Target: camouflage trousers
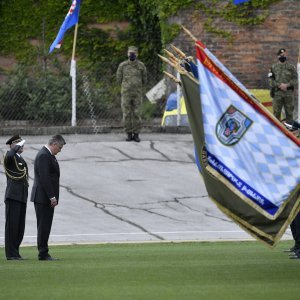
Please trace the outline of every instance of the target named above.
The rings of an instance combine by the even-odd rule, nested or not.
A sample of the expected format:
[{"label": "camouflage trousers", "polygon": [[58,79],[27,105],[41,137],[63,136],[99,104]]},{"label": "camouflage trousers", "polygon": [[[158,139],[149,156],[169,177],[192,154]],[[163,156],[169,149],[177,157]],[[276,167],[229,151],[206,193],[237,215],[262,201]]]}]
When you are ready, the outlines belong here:
[{"label": "camouflage trousers", "polygon": [[294,100],[293,93],[289,91],[285,92],[281,91],[276,91],[273,100],[273,113],[275,117],[279,120],[281,120],[281,115],[282,107],[284,107],[285,112],[287,121],[292,121],[293,119],[294,105]]},{"label": "camouflage trousers", "polygon": [[137,95],[138,94],[122,94],[121,99],[121,105],[123,116],[124,128],[125,132],[130,133],[139,133],[141,128],[141,118],[140,109],[142,101],[142,97],[141,94]]}]

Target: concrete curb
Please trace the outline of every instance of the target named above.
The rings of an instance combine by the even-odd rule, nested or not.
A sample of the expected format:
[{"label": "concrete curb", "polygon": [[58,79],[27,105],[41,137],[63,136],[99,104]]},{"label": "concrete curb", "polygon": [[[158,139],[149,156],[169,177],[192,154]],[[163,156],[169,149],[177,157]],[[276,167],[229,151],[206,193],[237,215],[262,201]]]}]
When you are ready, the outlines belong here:
[{"label": "concrete curb", "polygon": [[[21,135],[28,135],[32,136],[37,135],[44,135],[65,134],[95,134],[118,133],[123,133],[124,131],[123,127],[105,126],[95,126],[97,127],[89,126],[60,126],[38,127],[23,127],[15,126],[17,127],[3,128],[0,129],[0,136],[9,136],[17,133]],[[166,126],[166,127],[154,125],[148,126],[146,125],[141,128],[141,133],[163,133],[186,134],[191,133],[190,127],[182,126],[174,127]]]}]

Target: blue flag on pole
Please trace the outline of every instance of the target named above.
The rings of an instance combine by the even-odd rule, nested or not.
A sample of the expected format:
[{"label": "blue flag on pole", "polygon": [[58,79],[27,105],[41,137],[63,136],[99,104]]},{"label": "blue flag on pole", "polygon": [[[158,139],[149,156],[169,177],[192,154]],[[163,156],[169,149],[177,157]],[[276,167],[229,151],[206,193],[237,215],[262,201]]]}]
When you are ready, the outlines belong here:
[{"label": "blue flag on pole", "polygon": [[248,2],[251,0],[234,0],[233,3],[235,5],[236,5],[243,3]]},{"label": "blue flag on pole", "polygon": [[49,52],[50,54],[54,49],[55,48],[60,48],[64,35],[66,31],[77,23],[78,23],[80,6],[80,1],[82,0],[73,0],[70,8],[68,12],[62,25],[61,26],[56,38],[50,47]]}]

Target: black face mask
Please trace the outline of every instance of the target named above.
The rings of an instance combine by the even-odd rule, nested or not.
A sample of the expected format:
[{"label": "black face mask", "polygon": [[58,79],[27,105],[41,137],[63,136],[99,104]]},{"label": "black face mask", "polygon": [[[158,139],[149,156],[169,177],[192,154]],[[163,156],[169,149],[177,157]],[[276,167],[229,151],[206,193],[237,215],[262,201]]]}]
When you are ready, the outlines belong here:
[{"label": "black face mask", "polygon": [[285,62],[287,58],[284,56],[280,56],[278,59],[279,61],[283,63],[284,62]]},{"label": "black face mask", "polygon": [[134,53],[130,53],[129,56],[130,61],[132,61],[136,60],[136,54]]}]

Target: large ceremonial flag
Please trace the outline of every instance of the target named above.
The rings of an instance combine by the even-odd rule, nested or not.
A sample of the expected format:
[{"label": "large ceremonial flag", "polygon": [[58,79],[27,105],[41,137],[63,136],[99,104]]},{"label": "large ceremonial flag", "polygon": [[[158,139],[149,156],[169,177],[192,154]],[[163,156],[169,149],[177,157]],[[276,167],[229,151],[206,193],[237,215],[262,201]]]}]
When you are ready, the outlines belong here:
[{"label": "large ceremonial flag", "polygon": [[300,194],[300,142],[291,134],[258,103],[238,81],[202,44],[197,43],[197,52],[199,83],[188,75],[182,74],[181,78],[188,114],[201,171],[209,196],[225,214],[256,238],[273,247],[278,241],[299,210]]},{"label": "large ceremonial flag", "polygon": [[73,0],[70,8],[68,12],[62,25],[61,26],[56,38],[50,47],[49,52],[50,54],[54,49],[55,48],[60,48],[61,44],[62,41],[66,31],[77,23],[78,23],[79,14],[80,8],[80,1],[82,0]]}]

